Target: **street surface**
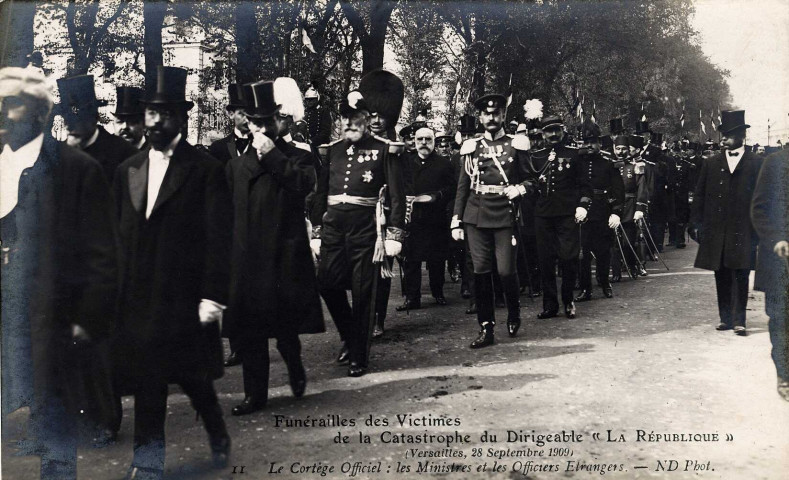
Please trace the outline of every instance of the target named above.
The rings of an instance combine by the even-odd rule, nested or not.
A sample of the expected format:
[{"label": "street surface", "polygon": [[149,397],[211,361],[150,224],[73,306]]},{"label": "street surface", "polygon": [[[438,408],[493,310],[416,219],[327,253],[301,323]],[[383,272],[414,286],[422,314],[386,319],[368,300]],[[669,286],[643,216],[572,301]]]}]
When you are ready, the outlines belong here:
[{"label": "street surface", "polygon": [[[284,365],[273,343],[268,409],[245,417],[230,417],[229,410],[243,398],[241,367],[230,367],[216,385],[233,441],[232,469],[212,472],[206,435],[186,397],[176,392],[170,396],[167,424],[167,479],[349,478],[355,467],[355,478],[416,478],[420,477],[538,479],[567,478],[786,479],[789,465],[789,405],[778,396],[762,295],[753,292],[748,307],[748,337],[713,330],[718,321],[713,275],[692,268],[697,245],[691,242],[685,251],[667,247],[664,257],[671,270],[667,272],[658,262],[648,262],[649,277],[614,284],[614,299],[604,299],[598,287],[593,301],[577,304],[578,318],[535,319],[542,302],[522,297],[524,323],[517,338],[508,338],[504,324],[506,309],[497,309],[497,345],[477,351],[467,348],[477,331],[475,316],[463,314],[467,303],[459,297],[459,284],[446,283],[447,307],[434,305],[424,278],[422,308],[407,314],[393,310],[401,301],[398,279],[394,280],[386,334],[373,345],[370,373],[360,378],[347,378],[346,368],[333,364],[340,343],[332,322],[326,314],[327,333],[302,337],[304,361],[309,381],[304,398],[292,398]],[[133,399],[125,397],[123,425],[117,443],[104,449],[80,451],[80,479],[121,479],[132,458]],[[7,435],[3,440],[3,479],[38,479],[38,457],[14,457],[14,443]],[[421,435],[425,432],[452,437],[468,435],[469,442],[417,444],[387,443],[402,434]],[[507,430],[524,434],[566,434],[564,440],[539,446],[523,436],[507,443]],[[327,422],[355,420],[356,426],[298,427],[275,424],[309,417]],[[454,423],[448,426],[399,426],[397,414],[429,422],[441,417]],[[27,410],[13,413],[4,428],[9,433],[23,431]],[[388,426],[366,426],[365,419],[369,416],[390,422]],[[419,466],[428,460],[440,473],[418,473]],[[582,470],[601,463],[615,469],[603,472]],[[497,435],[497,443],[479,441],[484,431]],[[346,444],[334,443],[338,433],[349,438]],[[533,456],[494,458],[509,452]],[[360,443],[359,431],[370,436],[370,443]],[[458,472],[465,464],[471,471]]]}]

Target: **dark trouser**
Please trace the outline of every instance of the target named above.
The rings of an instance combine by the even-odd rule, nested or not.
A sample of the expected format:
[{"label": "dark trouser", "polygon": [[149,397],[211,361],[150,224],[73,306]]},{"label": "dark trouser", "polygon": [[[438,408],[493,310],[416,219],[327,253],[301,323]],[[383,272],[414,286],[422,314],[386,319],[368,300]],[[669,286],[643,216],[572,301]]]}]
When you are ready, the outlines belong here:
[{"label": "dark trouser", "polygon": [[[422,262],[417,260],[406,259],[404,263],[404,268],[405,286],[406,290],[405,295],[407,299],[416,302],[420,302],[421,298],[422,271],[421,268]],[[433,297],[443,297],[443,288],[445,280],[444,275],[444,259],[430,259],[425,262],[427,266],[431,293]]]},{"label": "dark trouser", "polygon": [[[156,379],[140,382],[139,389],[135,392],[134,421],[134,451],[133,466],[163,471],[165,462],[165,423],[167,408],[168,383]],[[206,431],[212,440],[228,436],[212,380],[203,380],[191,378],[175,381],[189,398],[193,407],[203,420]]]},{"label": "dark trouser", "polygon": [[766,310],[769,316],[768,328],[772,347],[771,355],[775,365],[778,378],[784,381],[789,381],[789,335],[789,321],[786,320],[789,315],[789,290],[783,294],[767,293],[765,297]]},{"label": "dark trouser", "polygon": [[540,282],[540,278],[539,261],[537,253],[537,244],[536,237],[533,233],[526,235],[522,229],[520,239],[522,243],[521,247],[518,252],[518,273],[521,285],[528,285],[531,293],[541,291]]},{"label": "dark trouser", "polygon": [[608,227],[607,221],[589,221],[581,225],[581,240],[583,252],[583,257],[580,263],[580,270],[579,274],[580,286],[582,290],[591,290],[592,286],[591,275],[591,269],[592,253],[596,259],[596,275],[598,282],[601,286],[609,286],[609,280],[608,274],[611,262],[611,249],[613,238],[613,230]]},{"label": "dark trouser", "polygon": [[33,430],[35,441],[42,446],[40,480],[77,480],[77,423],[67,411],[60,396],[52,394],[42,401],[38,399],[34,400],[31,410],[30,424]]},{"label": "dark trouser", "polygon": [[649,233],[651,236],[659,253],[663,251],[664,240],[666,227],[665,221],[656,219],[649,222]]},{"label": "dark trouser", "polygon": [[508,317],[519,317],[520,308],[519,291],[519,284],[516,267],[517,251],[517,242],[513,242],[513,231],[511,227],[501,228],[478,228],[472,224],[466,224],[465,234],[467,238],[475,275],[475,295],[478,311],[478,322],[482,325],[486,323],[495,323],[494,315],[489,311],[488,307],[492,310],[494,306],[494,299],[492,273],[495,268],[499,275],[508,311]]},{"label": "dark trouser", "polygon": [[[240,343],[240,353],[242,361],[243,380],[245,396],[253,396],[265,401],[268,395],[270,358],[268,344],[268,339],[252,339]],[[277,347],[290,373],[298,365],[301,353],[301,346],[299,338],[296,334],[277,337]]]},{"label": "dark trouser", "polygon": [[567,305],[573,301],[573,292],[575,284],[579,246],[578,226],[575,222],[573,216],[561,216],[557,217],[535,217],[535,227],[538,246],[539,265],[543,292],[543,308],[547,311],[556,311],[559,307],[557,295],[556,276],[556,267],[557,259],[562,272],[562,302]]},{"label": "dark trouser", "polygon": [[746,320],[746,309],[748,298],[748,286],[750,270],[746,269],[730,269],[722,266],[719,270],[715,271],[715,276],[720,322],[730,326],[745,326]]},{"label": "dark trouser", "polygon": [[[375,307],[375,312],[376,318],[380,321],[386,320],[388,306],[391,290],[392,278],[378,278],[376,290]],[[401,263],[401,268],[403,267]]]},{"label": "dark trouser", "polygon": [[[349,346],[349,360],[365,368],[368,363],[372,316],[374,315],[374,297],[381,266],[372,263],[376,237],[376,231],[374,217],[374,209],[369,207],[350,207],[340,208],[330,206],[324,218],[321,251],[318,278],[321,294],[342,339]],[[346,291],[350,287],[353,308],[349,302]]]}]

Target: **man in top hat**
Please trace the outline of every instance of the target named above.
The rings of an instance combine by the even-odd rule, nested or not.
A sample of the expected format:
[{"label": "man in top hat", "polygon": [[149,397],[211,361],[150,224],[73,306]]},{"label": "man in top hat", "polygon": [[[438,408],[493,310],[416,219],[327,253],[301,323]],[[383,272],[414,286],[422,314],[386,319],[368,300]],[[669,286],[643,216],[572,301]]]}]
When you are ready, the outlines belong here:
[{"label": "man in top hat", "polygon": [[454,212],[451,225],[453,238],[458,241],[468,238],[468,245],[473,263],[475,296],[480,334],[471,344],[470,348],[482,348],[493,344],[495,323],[493,277],[494,264],[500,276],[507,307],[507,329],[510,336],[515,336],[520,326],[520,316],[519,283],[516,269],[518,238],[516,218],[518,204],[514,202],[526,194],[531,184],[528,168],[528,139],[521,135],[507,135],[503,129],[507,106],[505,96],[498,94],[489,94],[481,97],[474,103],[480,123],[486,131],[483,136],[466,140],[462,145],[460,154],[463,160],[463,170],[458,181]]},{"label": "man in top hat", "polygon": [[116,108],[114,113],[113,111],[116,134],[125,140],[138,150],[142,150],[148,147],[145,137],[144,109],[140,103],[143,95],[143,89],[135,87],[120,86],[116,88]]},{"label": "man in top hat", "polygon": [[575,318],[576,314],[573,293],[576,278],[579,243],[578,224],[586,220],[593,193],[587,173],[579,158],[577,149],[567,144],[563,122],[559,116],[550,115],[542,119],[542,128],[547,148],[531,152],[530,165],[531,172],[537,179],[539,194],[535,207],[535,223],[543,296],[543,310],[537,317],[541,319],[557,316],[559,308],[556,283],[556,269],[557,259],[562,271],[561,297],[566,318]]},{"label": "man in top hat", "polygon": [[772,345],[772,356],[777,374],[779,395],[785,400],[789,402],[789,312],[789,208],[789,150],[783,150],[766,158],[760,172],[753,198],[751,212],[752,223],[760,239],[756,269],[754,288],[765,292],[765,309],[769,319],[768,328]]},{"label": "man in top hat", "polygon": [[648,191],[644,163],[639,161],[637,154],[638,149],[631,146],[631,142],[640,145],[643,141],[641,137],[637,136],[618,135],[614,141],[614,151],[615,159],[614,166],[618,169],[624,185],[624,202],[621,218],[621,232],[617,232],[618,240],[617,247],[621,248],[620,255],[614,256],[612,260],[612,281],[617,282],[621,281],[621,257],[624,256],[625,266],[633,277],[648,275],[636,251],[637,231],[636,221],[643,218],[648,204]]},{"label": "man in top hat", "polygon": [[[401,79],[389,71],[383,70],[375,70],[365,75],[360,81],[359,90],[365,100],[370,111],[370,130],[373,135],[392,141],[396,141],[395,127],[400,115],[404,94],[404,86]],[[391,289],[392,277],[382,277],[378,279],[375,303],[375,320],[372,334],[373,338],[378,338],[384,334],[385,323]],[[400,161],[405,195],[413,195],[412,163],[407,161]]]},{"label": "man in top hat", "polygon": [[580,224],[581,234],[581,247],[580,280],[581,292],[574,301],[589,301],[592,297],[591,259],[593,255],[596,260],[597,280],[606,298],[612,298],[613,294],[608,274],[609,273],[614,230],[620,226],[624,200],[624,184],[617,168],[600,154],[600,127],[587,118],[582,127],[581,135],[584,142],[584,147],[579,158],[582,173],[586,175],[593,191],[586,222]]},{"label": "man in top hat", "polygon": [[305,110],[304,120],[307,124],[307,128],[309,133],[309,142],[313,147],[330,142],[332,127],[332,121],[330,112],[320,104],[320,95],[314,86],[311,85],[305,92],[304,96]]},{"label": "man in top hat", "polygon": [[411,158],[412,183],[413,195],[407,199],[413,204],[408,232],[405,257],[403,264],[405,279],[405,303],[397,307],[398,311],[421,308],[422,261],[426,263],[428,269],[431,293],[438,305],[447,305],[443,292],[444,278],[444,266],[449,237],[449,219],[446,214],[447,204],[457,186],[452,167],[447,158],[435,152],[434,145],[435,139],[433,130],[427,127],[423,127],[415,132],[417,155]]},{"label": "man in top hat", "polygon": [[[348,376],[364,376],[368,367],[370,339],[375,313],[376,284],[381,274],[381,266],[387,256],[395,256],[400,253],[405,236],[405,214],[406,206],[399,156],[402,152],[402,145],[370,134],[370,109],[360,91],[352,91],[340,106],[344,138],[321,147],[326,166],[321,173],[316,196],[316,208],[312,210],[313,236],[311,245],[320,257],[318,277],[321,294],[344,342],[339,360],[349,359]],[[387,195],[390,203],[388,220],[384,218],[382,201]],[[346,291],[351,289],[353,305],[349,304]],[[348,355],[343,354],[347,345]]]},{"label": "man in top hat", "polygon": [[717,330],[733,330],[737,335],[746,336],[746,309],[748,298],[748,282],[750,271],[754,268],[758,238],[750,221],[750,206],[763,158],[745,150],[746,125],[743,110],[722,112],[720,130],[724,152],[713,155],[702,164],[695,189],[689,233],[699,244],[694,267],[714,271],[720,321]]},{"label": "man in top hat", "polygon": [[95,94],[94,79],[93,75],[81,75],[73,77],[58,79],[57,83],[60,96],[59,112],[63,117],[68,133],[67,144],[85,152],[95,159],[102,165],[108,182],[112,182],[115,171],[120,163],[139,151],[126,141],[107,132],[98,122],[98,108],[102,102],[97,99]]},{"label": "man in top hat", "polygon": [[231,83],[228,88],[229,100],[225,110],[233,123],[233,132],[221,139],[215,141],[209,146],[209,150],[212,156],[225,164],[231,159],[239,157],[249,150],[251,143],[251,135],[247,117],[244,113],[245,102],[243,89],[241,85],[235,83]]},{"label": "man in top hat", "polygon": [[302,363],[299,334],[324,332],[321,304],[307,232],[304,226],[305,197],[312,191],[317,178],[309,144],[289,141],[291,124],[302,119],[304,112],[300,89],[292,78],[281,77],[272,82],[257,82],[245,87],[250,103],[244,108],[253,137],[251,150],[229,161],[225,167],[234,202],[234,218],[230,292],[225,331],[235,341],[242,363],[245,397],[242,403],[233,408],[232,415],[244,415],[263,409],[267,403],[270,365],[268,338],[274,338],[287,368],[291,389],[295,397],[302,397],[306,386],[306,373]]},{"label": "man in top hat", "polygon": [[146,86],[145,121],[150,148],[131,157],[119,166],[113,185],[120,223],[121,266],[123,287],[120,324],[114,353],[117,359],[116,370],[123,385],[134,384],[135,407],[134,456],[126,478],[162,478],[165,459],[164,431],[169,383],[178,383],[204,422],[215,465],[222,468],[228,461],[230,442],[212,381],[222,375],[222,357],[218,323],[228,299],[230,252],[232,229],[232,205],[222,163],[207,154],[203,154],[187,142],[184,136],[189,111],[194,104],[185,98],[187,71],[179,68],[158,66],[155,84]]},{"label": "man in top hat", "polygon": [[46,480],[77,480],[77,441],[82,432],[96,438],[94,427],[109,427],[116,422],[109,367],[108,340],[114,331],[117,286],[117,256],[113,207],[109,186],[101,166],[86,154],[55,140],[48,131],[49,119],[53,105],[53,95],[46,78],[42,74],[18,67],[0,68],[0,237],[2,241],[2,299],[0,303],[2,352],[2,416],[24,407],[30,407],[27,435],[41,459],[40,478]]}]

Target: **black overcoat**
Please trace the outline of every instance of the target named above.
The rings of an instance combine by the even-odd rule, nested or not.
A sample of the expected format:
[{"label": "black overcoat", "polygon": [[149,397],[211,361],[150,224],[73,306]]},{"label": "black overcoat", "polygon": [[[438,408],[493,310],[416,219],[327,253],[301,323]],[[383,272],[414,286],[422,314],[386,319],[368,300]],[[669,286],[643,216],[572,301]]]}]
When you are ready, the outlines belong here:
[{"label": "black overcoat", "polygon": [[447,205],[457,187],[457,180],[454,176],[454,170],[450,160],[432,151],[429,156],[424,160],[417,155],[410,157],[411,165],[413,194],[417,196],[428,195],[432,198],[429,202],[414,202],[407,241],[407,256],[410,260],[421,261],[432,259],[442,259],[446,257],[448,244],[450,220],[447,216]]},{"label": "black overcoat", "polygon": [[115,351],[122,380],[144,380],[157,376],[169,382],[185,377],[206,378],[211,371],[216,376],[216,366],[210,363],[206,353],[208,347],[198,314],[198,306],[203,298],[227,306],[232,225],[232,203],[221,163],[182,140],[175,148],[149,219],[145,219],[149,160],[148,151],[141,152],[120,165],[115,175],[114,190],[120,229],[122,281],[121,326]]},{"label": "black overcoat", "polygon": [[261,339],[277,337],[284,334],[319,333],[325,330],[316,276],[310,248],[305,216],[305,197],[314,188],[316,177],[312,153],[280,139],[275,142],[276,147],[258,161],[258,153],[253,150],[231,160],[225,168],[233,199],[234,215],[230,301],[223,333],[230,337],[256,337]]},{"label": "black overcoat", "polygon": [[773,301],[789,294],[789,275],[785,261],[775,254],[774,247],[777,242],[789,240],[789,150],[783,150],[767,157],[764,161],[758,180],[752,202],[751,215],[753,225],[760,238],[758,253],[754,289],[768,293],[766,306],[768,315],[775,316],[786,312],[772,312],[773,308],[782,308],[782,305],[772,305]]},{"label": "black overcoat", "polygon": [[114,174],[118,166],[125,160],[138,153],[140,151],[127,141],[120,137],[109,133],[100,124],[97,128],[99,133],[95,142],[88,147],[83,151],[95,159],[101,164],[108,182],[112,183]]},{"label": "black overcoat", "polygon": [[[18,204],[2,221],[3,260],[2,269],[2,392],[4,414],[24,406],[42,405],[44,401],[54,400],[64,406],[68,413],[90,419],[106,426],[112,423],[114,415],[107,343],[114,328],[117,286],[117,262],[116,233],[110,189],[100,165],[86,154],[46,136],[40,154],[32,167],[24,171],[20,178]],[[71,343],[71,324],[78,324],[84,328],[92,340],[91,344],[75,349]]]},{"label": "black overcoat", "polygon": [[[212,156],[226,165],[231,159],[239,157],[238,149],[236,143],[235,133],[233,132],[227,136],[212,143],[209,147],[209,151]],[[247,152],[252,146],[247,146]]]},{"label": "black overcoat", "polygon": [[723,267],[734,269],[754,269],[758,238],[751,224],[750,217],[750,206],[763,158],[746,151],[734,171],[730,173],[725,153],[719,153],[707,159],[702,164],[694,194],[694,201],[692,206],[691,223],[698,229],[700,242],[694,266],[703,269],[716,271]]}]

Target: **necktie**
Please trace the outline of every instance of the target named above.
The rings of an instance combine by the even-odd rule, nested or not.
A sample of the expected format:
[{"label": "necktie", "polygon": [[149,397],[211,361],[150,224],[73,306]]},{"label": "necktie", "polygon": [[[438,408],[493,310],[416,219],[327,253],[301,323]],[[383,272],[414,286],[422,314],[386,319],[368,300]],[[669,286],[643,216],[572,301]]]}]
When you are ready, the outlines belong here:
[{"label": "necktie", "polygon": [[249,137],[237,137],[235,140],[236,148],[239,153],[243,153],[246,149],[249,144],[250,140]]}]

